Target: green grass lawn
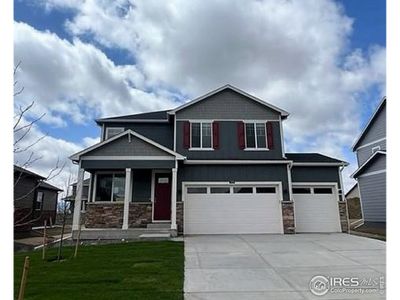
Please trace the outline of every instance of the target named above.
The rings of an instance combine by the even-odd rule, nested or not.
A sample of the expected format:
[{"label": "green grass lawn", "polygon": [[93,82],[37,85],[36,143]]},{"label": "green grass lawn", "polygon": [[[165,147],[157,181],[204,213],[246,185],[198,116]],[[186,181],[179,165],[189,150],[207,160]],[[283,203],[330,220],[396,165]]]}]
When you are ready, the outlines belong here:
[{"label": "green grass lawn", "polygon": [[[40,251],[25,253],[19,253],[14,256],[14,292],[16,299],[18,294],[22,272],[23,264],[25,256],[30,256],[30,267],[25,299],[116,299],[120,300],[131,299],[183,299],[184,257],[183,242],[161,241],[163,242],[139,242],[92,246],[80,246],[78,258],[72,259],[74,247],[64,247],[63,252],[65,260],[61,262],[42,261]],[[47,249],[47,258],[55,257],[57,249]]]}]

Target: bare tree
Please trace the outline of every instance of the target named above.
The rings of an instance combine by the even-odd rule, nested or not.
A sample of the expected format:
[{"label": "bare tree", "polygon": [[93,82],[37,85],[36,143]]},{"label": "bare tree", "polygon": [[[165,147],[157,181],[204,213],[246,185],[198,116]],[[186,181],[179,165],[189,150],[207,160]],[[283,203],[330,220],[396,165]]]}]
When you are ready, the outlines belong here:
[{"label": "bare tree", "polygon": [[[44,134],[29,141],[30,134],[36,123],[43,119],[45,112],[36,117],[29,117],[30,113],[32,113],[35,103],[34,101],[27,105],[21,105],[17,104],[16,98],[22,94],[24,90],[24,87],[18,88],[18,81],[14,79],[14,94],[15,110],[13,131],[14,135],[14,141],[13,148],[14,155],[24,156],[25,158],[21,161],[15,161],[14,164],[25,169],[29,169],[33,164],[42,159],[42,156],[36,155],[33,149],[33,147],[45,138],[48,134]],[[20,200],[34,193],[36,189],[42,183],[40,182],[53,179],[61,174],[65,166],[65,162],[61,163],[58,158],[55,166],[50,170],[47,176],[43,179],[38,181],[36,185],[27,192],[14,199],[14,201]],[[14,220],[14,226],[17,227],[24,226],[36,222],[42,217],[41,215],[33,220],[29,219],[33,212],[33,206],[30,211],[25,213],[18,220]],[[19,172],[18,176],[14,177],[14,188],[16,187],[25,174],[23,172]],[[14,77],[16,79],[17,72],[21,64],[21,61],[14,67]],[[18,211],[18,208],[13,211]]]}]

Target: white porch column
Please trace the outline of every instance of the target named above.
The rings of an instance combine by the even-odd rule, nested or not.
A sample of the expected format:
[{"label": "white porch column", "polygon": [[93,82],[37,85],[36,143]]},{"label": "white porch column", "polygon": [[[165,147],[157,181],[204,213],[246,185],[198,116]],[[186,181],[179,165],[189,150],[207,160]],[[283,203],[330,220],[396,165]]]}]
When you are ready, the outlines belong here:
[{"label": "white porch column", "polygon": [[131,168],[126,168],[125,188],[124,206],[123,219],[123,224],[122,229],[128,229],[129,219],[129,205],[131,198],[132,192],[131,194],[132,188],[132,175]]},{"label": "white porch column", "polygon": [[171,230],[175,230],[177,229],[176,218],[176,209],[177,185],[177,163],[175,167],[175,168],[172,169],[172,177],[171,196]]},{"label": "white porch column", "polygon": [[84,169],[80,168],[78,173],[77,188],[75,200],[73,218],[73,223],[72,230],[79,230],[80,220],[81,208],[81,204],[83,187],[84,173]]}]

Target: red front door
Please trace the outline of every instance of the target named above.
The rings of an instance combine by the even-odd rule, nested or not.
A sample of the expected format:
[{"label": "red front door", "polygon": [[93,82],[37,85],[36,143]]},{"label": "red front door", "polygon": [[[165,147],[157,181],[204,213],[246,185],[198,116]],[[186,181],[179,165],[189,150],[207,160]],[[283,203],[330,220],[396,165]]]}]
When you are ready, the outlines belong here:
[{"label": "red front door", "polygon": [[171,174],[157,173],[155,175],[155,181],[154,204],[154,220],[170,220],[171,214]]}]

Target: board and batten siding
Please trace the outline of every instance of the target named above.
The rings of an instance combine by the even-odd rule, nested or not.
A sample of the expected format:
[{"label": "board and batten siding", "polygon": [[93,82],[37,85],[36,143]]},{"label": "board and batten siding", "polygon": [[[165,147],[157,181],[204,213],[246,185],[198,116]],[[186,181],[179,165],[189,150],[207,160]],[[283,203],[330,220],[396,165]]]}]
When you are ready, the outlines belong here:
[{"label": "board and batten siding", "polygon": [[189,106],[175,113],[177,120],[182,119],[217,119],[221,120],[226,119],[240,119],[279,120],[280,113],[240,94],[234,91],[227,89],[213,95]]},{"label": "board and batten siding", "polygon": [[173,126],[173,120],[169,123],[155,123],[157,122],[149,123],[138,123],[134,122],[130,123],[116,123],[118,122],[106,124],[106,127],[113,128],[111,127],[123,128],[126,130],[130,129],[172,150],[173,148],[174,133]]},{"label": "board and batten siding", "polygon": [[178,170],[178,200],[181,200],[182,190],[182,182],[213,182],[217,181],[224,182],[236,182],[240,181],[245,182],[273,182],[282,182],[283,200],[289,200],[287,170],[286,164],[278,165],[197,165],[186,165],[180,164]]},{"label": "board and batten siding", "polygon": [[365,222],[386,222],[386,173],[381,173],[375,175],[358,177],[358,182],[359,186],[362,205],[363,217]]},{"label": "board and batten siding", "polygon": [[128,135],[125,135],[113,141],[98,148],[88,152],[81,156],[84,158],[86,156],[170,156],[172,155],[142,140],[134,136],[130,137],[131,141],[129,143]]},{"label": "board and batten siding", "polygon": [[339,171],[337,166],[328,167],[326,166],[321,167],[311,166],[313,167],[307,166],[293,166],[291,170],[292,178],[292,183],[299,182],[330,182],[337,183],[340,190],[341,188],[340,184]]},{"label": "board and batten siding", "polygon": [[229,160],[242,159],[282,159],[282,154],[280,126],[279,122],[271,122],[273,133],[273,149],[262,151],[247,151],[240,148],[238,138],[238,126],[236,121],[218,121],[219,125],[219,148],[212,150],[193,150],[185,149],[183,143],[183,127],[184,121],[177,121],[177,136],[176,140],[177,146],[176,148],[177,152],[189,159],[225,159]]},{"label": "board and batten siding", "polygon": [[365,147],[357,149],[357,152],[356,150],[358,165],[360,166],[365,162],[367,161],[369,157],[373,154],[372,149],[375,147],[380,146],[380,150],[382,151],[386,151],[386,140],[382,140],[382,141],[377,142]]}]

